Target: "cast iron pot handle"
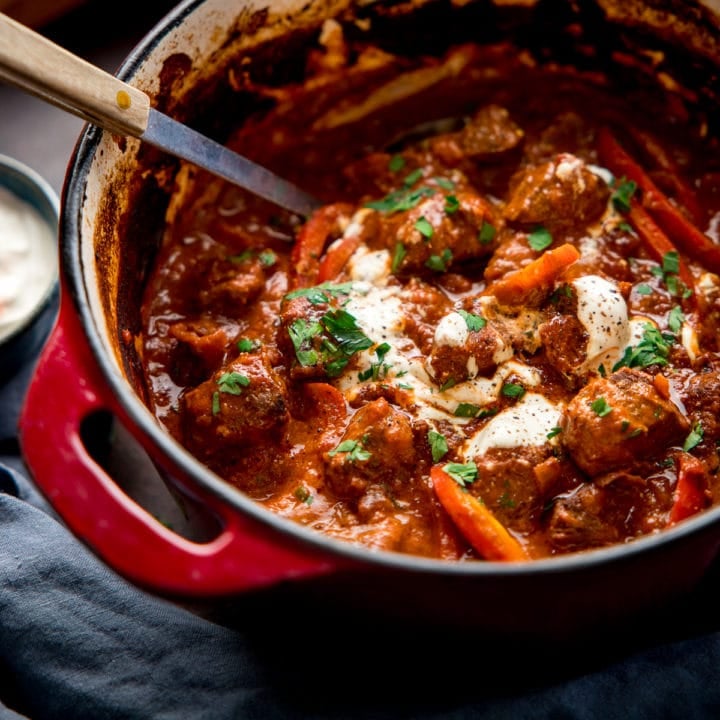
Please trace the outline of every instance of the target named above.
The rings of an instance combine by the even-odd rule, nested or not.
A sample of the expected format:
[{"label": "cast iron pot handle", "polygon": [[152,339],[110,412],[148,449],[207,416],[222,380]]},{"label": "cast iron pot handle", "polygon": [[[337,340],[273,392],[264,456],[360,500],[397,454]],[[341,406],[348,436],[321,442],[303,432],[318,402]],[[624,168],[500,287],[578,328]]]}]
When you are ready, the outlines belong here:
[{"label": "cast iron pot handle", "polygon": [[272,531],[241,515],[207,492],[201,499],[222,521],[223,527],[219,535],[208,543],[194,543],[169,530],[127,495],[88,454],[79,433],[82,420],[96,410],[116,410],[117,404],[95,364],[70,297],[63,291],[58,320],[39,359],[20,419],[20,440],[25,460],[38,486],[72,531],[112,568],[136,584],[161,593],[193,597],[221,596],[269,586],[284,580],[308,578],[334,572],[338,563],[289,543],[289,537],[269,537]]}]

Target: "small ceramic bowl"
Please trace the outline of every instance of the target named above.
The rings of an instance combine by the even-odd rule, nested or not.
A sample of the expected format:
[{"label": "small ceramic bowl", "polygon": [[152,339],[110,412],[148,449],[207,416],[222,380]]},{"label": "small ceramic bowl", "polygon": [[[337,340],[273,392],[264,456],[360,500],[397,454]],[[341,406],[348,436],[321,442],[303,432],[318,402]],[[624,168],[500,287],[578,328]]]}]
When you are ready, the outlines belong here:
[{"label": "small ceramic bowl", "polygon": [[0,154],[0,387],[37,355],[51,328],[57,312],[58,278],[58,253],[57,240],[59,216],[59,197],[52,187],[35,170],[12,158]]}]

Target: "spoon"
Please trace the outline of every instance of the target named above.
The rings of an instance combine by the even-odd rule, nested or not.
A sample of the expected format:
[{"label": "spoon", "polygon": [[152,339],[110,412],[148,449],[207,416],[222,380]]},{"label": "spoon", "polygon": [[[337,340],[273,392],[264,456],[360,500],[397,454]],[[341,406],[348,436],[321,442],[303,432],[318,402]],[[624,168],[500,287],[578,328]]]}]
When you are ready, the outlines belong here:
[{"label": "spoon", "polygon": [[0,13],[0,79],[5,81],[89,122],[115,134],[132,136],[188,161],[292,212],[307,216],[321,204],[318,200],[270,171],[151,107],[148,95],[57,45],[29,28]]}]

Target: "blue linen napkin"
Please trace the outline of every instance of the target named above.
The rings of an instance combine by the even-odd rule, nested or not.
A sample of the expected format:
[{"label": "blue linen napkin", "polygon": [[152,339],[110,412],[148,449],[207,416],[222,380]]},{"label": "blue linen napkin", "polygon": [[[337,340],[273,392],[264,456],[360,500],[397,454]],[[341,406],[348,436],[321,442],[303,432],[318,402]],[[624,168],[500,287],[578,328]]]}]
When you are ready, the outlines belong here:
[{"label": "blue linen napkin", "polygon": [[649,621],[643,634],[624,629],[605,638],[578,638],[574,646],[495,641],[480,633],[449,631],[424,625],[406,627],[335,607],[329,608],[280,589],[207,607],[190,607],[148,594],[117,576],[68,531],[30,480],[18,451],[13,428],[33,367],[27,367],[0,390],[0,720],[99,720],[108,719],[219,720],[239,718],[293,719],[297,718],[378,720],[402,718],[455,720],[479,718],[611,720],[615,718],[719,718],[720,710],[720,582],[715,571],[696,593]]}]

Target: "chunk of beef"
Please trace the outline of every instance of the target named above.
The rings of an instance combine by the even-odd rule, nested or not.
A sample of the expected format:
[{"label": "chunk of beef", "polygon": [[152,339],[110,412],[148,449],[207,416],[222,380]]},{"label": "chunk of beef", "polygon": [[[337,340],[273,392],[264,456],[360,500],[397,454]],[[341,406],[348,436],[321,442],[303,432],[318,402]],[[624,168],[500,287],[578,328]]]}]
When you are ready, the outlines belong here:
[{"label": "chunk of beef", "polygon": [[178,349],[173,355],[175,361],[172,375],[178,379],[183,378],[189,379],[184,384],[190,384],[190,378],[199,377],[195,384],[204,377],[213,372],[223,363],[229,340],[226,330],[215,322],[206,318],[200,318],[196,320],[173,323],[168,330],[169,335],[178,341]]},{"label": "chunk of beef", "polygon": [[547,531],[550,546],[560,552],[570,552],[606,546],[661,529],[667,525],[667,515],[672,499],[672,493],[666,479],[648,481],[641,477],[621,472],[606,475],[592,483],[582,483],[574,489],[555,498],[548,520]]},{"label": "chunk of beef", "polygon": [[[420,271],[445,272],[455,263],[485,257],[495,249],[495,241],[482,242],[479,236],[485,224],[496,225],[492,208],[489,203],[470,190],[456,190],[452,201],[442,192],[433,193],[408,210],[381,216],[380,234],[377,239],[379,246],[389,250],[397,259],[395,269],[401,273],[405,272],[414,273]],[[402,246],[402,254],[398,255],[397,247]]]},{"label": "chunk of beef", "polygon": [[589,170],[585,164],[575,156],[565,153],[556,156],[553,160],[539,165],[527,167],[513,180],[509,200],[503,211],[504,218],[509,222],[528,229],[541,225],[551,230],[582,232],[587,225],[601,216],[607,205],[609,190],[603,180]]},{"label": "chunk of beef", "polygon": [[711,367],[691,376],[683,393],[683,400],[689,413],[706,413],[716,419],[715,423],[720,422],[720,368]]},{"label": "chunk of beef", "polygon": [[221,311],[232,317],[243,306],[249,303],[260,294],[265,285],[265,269],[256,254],[247,255],[225,257],[211,264],[203,280],[198,296],[203,306]]},{"label": "chunk of beef", "polygon": [[[419,450],[426,447],[427,443],[417,442],[416,431],[409,416],[393,407],[382,397],[357,410],[351,420],[341,441],[337,447],[325,454],[326,480],[331,489],[341,498],[359,500],[369,492],[372,485],[384,488],[382,492],[392,499],[394,491],[400,489],[414,474],[420,463],[425,459]],[[378,502],[377,492],[372,498],[372,504]]]},{"label": "chunk of beef", "polygon": [[490,105],[480,109],[467,123],[463,129],[458,132],[439,136],[430,140],[431,150],[446,164],[452,167],[458,164],[464,157],[480,163],[498,161],[522,146],[524,135],[523,131],[511,118],[507,109],[496,105]]},{"label": "chunk of beef", "polygon": [[682,442],[688,431],[689,423],[674,403],[660,392],[649,375],[636,369],[624,368],[606,378],[599,377],[590,381],[568,404],[561,422],[562,432],[560,436],[563,445],[580,469],[592,477],[620,468],[632,468],[640,460],[661,455],[666,447]]},{"label": "chunk of beef", "polygon": [[583,364],[587,358],[588,335],[585,328],[575,315],[567,314],[555,314],[539,328],[540,335],[548,361],[559,371],[566,376],[572,376]]},{"label": "chunk of beef", "polygon": [[468,328],[468,322],[460,313],[452,312],[441,319],[436,328],[432,348],[426,363],[427,370],[438,385],[442,386],[452,379],[458,384],[479,375],[485,376],[493,373],[500,359],[505,359],[504,351],[509,347],[508,342],[494,326],[488,324],[476,329]]},{"label": "chunk of beef", "polygon": [[427,355],[430,351],[432,346],[436,327],[442,317],[450,311],[452,304],[448,297],[434,286],[416,279],[411,279],[402,292],[402,299],[405,304],[405,332],[415,343],[423,354]]},{"label": "chunk of beef", "polygon": [[537,257],[538,253],[529,246],[526,233],[517,232],[509,228],[504,228],[498,236],[498,244],[484,271],[484,278],[488,284],[512,272],[516,271]]},{"label": "chunk of beef", "polygon": [[590,162],[594,159],[595,151],[595,137],[584,120],[576,112],[568,111],[556,116],[550,125],[545,128],[536,140],[527,139],[525,150],[526,157],[535,165],[552,159],[559,151],[572,154],[582,159],[586,162]]},{"label": "chunk of beef", "polygon": [[708,369],[697,374],[692,375],[682,392],[682,399],[689,414],[693,426],[699,425],[702,429],[702,442],[714,450],[715,441],[720,440],[720,369],[709,367]]},{"label": "chunk of beef", "polygon": [[209,457],[224,451],[260,444],[270,436],[276,436],[284,427],[289,417],[287,391],[284,381],[269,363],[263,351],[250,353],[244,353],[215,373],[210,379],[183,395],[184,432],[186,444],[201,457]]},{"label": "chunk of beef", "polygon": [[503,525],[519,532],[531,532],[534,528],[543,508],[543,494],[535,473],[535,467],[548,458],[552,451],[548,445],[539,447],[490,448],[482,457],[474,458],[478,471],[478,479],[469,486],[469,492],[480,499],[493,513]]}]

